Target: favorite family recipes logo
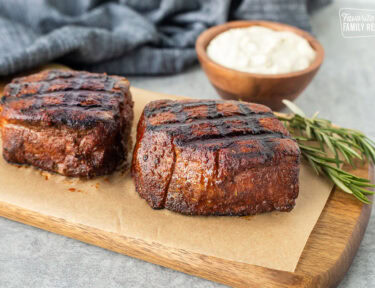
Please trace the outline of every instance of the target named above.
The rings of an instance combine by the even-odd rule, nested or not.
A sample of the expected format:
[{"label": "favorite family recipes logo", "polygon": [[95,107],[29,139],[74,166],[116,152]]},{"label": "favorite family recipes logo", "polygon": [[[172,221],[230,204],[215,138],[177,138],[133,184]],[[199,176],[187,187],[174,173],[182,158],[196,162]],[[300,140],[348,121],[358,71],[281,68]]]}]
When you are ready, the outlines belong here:
[{"label": "favorite family recipes logo", "polygon": [[340,8],[339,13],[342,36],[345,38],[370,37],[375,37],[375,10],[362,9],[346,8]]}]

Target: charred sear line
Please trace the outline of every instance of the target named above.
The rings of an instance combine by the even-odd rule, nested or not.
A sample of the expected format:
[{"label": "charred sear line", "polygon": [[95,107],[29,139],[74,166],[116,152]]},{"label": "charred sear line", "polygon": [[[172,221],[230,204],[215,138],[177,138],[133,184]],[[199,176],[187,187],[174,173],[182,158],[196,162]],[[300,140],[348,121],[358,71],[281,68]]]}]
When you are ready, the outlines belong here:
[{"label": "charred sear line", "polygon": [[109,77],[108,76],[105,80],[104,85],[104,89],[105,91],[109,91],[113,89],[114,87],[114,83],[115,85],[116,80]]},{"label": "charred sear line", "polygon": [[212,144],[216,142],[218,143],[225,142],[235,142],[240,140],[251,139],[258,140],[260,141],[266,138],[290,138],[282,134],[269,130],[263,129],[264,130],[259,130],[255,133],[244,131],[232,131],[226,134],[210,134],[196,135],[198,136],[192,135],[183,135],[176,138],[176,142],[181,146],[184,146],[198,144]]},{"label": "charred sear line", "polygon": [[25,125],[33,123],[33,124],[40,123],[45,123],[49,126],[58,126],[62,124],[67,125],[74,128],[88,128],[96,126],[96,124],[103,123],[111,124],[115,123],[117,119],[121,116],[119,110],[110,112],[106,111],[98,110],[92,110],[84,109],[76,107],[52,107],[45,111],[29,110],[31,111],[20,111],[20,113],[13,115],[12,120],[17,121],[22,121]]},{"label": "charred sear line", "polygon": [[[285,135],[269,131],[269,133],[259,134],[258,135],[250,134],[233,135],[229,135],[224,137],[213,137],[209,139],[197,139],[193,142],[185,143],[188,144],[199,144],[197,145],[206,144],[210,145],[212,144],[219,143],[223,143],[223,146],[228,145],[229,142],[235,142],[247,140],[262,141],[273,141],[279,139],[290,139],[290,137]],[[249,145],[251,144],[246,144]]]},{"label": "charred sear line", "polygon": [[170,113],[177,114],[183,112],[184,108],[194,108],[204,106],[208,106],[214,104],[221,103],[221,102],[213,100],[208,100],[210,101],[189,102],[185,103],[178,102],[174,102],[170,103],[170,102],[165,103],[165,106],[163,106],[153,109],[146,109],[144,113],[146,117],[151,117],[159,114],[168,112]]},{"label": "charred sear line", "polygon": [[274,141],[281,138],[289,138],[282,135],[283,137],[279,135],[268,135],[271,137],[259,137],[257,140],[259,144],[259,146],[264,148],[258,151],[238,152],[232,154],[232,157],[239,159],[244,159],[248,158],[249,159],[261,156],[265,163],[269,162],[270,160],[274,159],[275,155],[275,146],[279,145],[279,141]]},{"label": "charred sear line", "polygon": [[59,70],[51,70],[43,80],[48,81],[52,81],[58,79],[67,79],[71,78],[78,77],[82,78],[86,80],[94,80],[98,79],[109,78],[110,77],[101,74],[97,75],[95,75],[87,73],[72,72]]},{"label": "charred sear line", "polygon": [[[207,123],[214,125],[224,125],[228,126],[231,124],[227,121],[243,121],[250,116],[243,115],[225,116],[221,114],[217,114],[217,118],[211,117],[212,118],[194,117],[190,117],[186,120],[177,119],[169,121],[166,121],[160,124],[154,125],[150,125],[146,128],[149,130],[156,131],[173,128],[178,127],[197,125]],[[272,118],[274,117],[272,113],[266,112],[268,113],[262,113],[251,115],[251,119],[257,119]]]},{"label": "charred sear line", "polygon": [[[206,100],[208,101],[184,102],[179,102],[169,101],[165,103],[161,106],[156,108],[150,109],[152,108],[146,108],[144,112],[145,116],[149,118],[153,117],[153,116],[168,112],[168,113],[177,114],[183,112],[184,108],[188,108],[207,107],[208,115],[205,117],[210,118],[219,118],[222,114],[222,112],[217,110],[217,104],[225,103],[225,101],[215,100]],[[250,116],[248,115],[266,114],[273,115],[273,112],[257,112],[253,111],[245,104],[236,104],[240,111],[238,115],[243,115]]]},{"label": "charred sear line", "polygon": [[[50,94],[38,95],[37,97],[33,97],[31,105],[27,106],[25,104],[25,108],[20,109],[20,112],[24,113],[28,112],[32,112],[36,110],[45,110],[60,108],[82,108],[82,110],[110,111],[118,110],[119,97],[117,98],[118,100],[111,103],[114,97],[106,96],[108,97],[102,97],[106,94],[99,95],[95,93],[91,92],[89,93],[96,94],[95,97],[88,98],[87,93],[82,93],[82,91],[79,93],[66,93],[64,92],[50,96]],[[57,102],[48,102],[52,100],[51,99],[56,98]]]},{"label": "charred sear line", "polygon": [[57,79],[64,79],[73,78],[74,76],[74,74],[70,72],[67,72],[59,70],[51,70],[53,71],[49,71],[46,78],[43,80],[47,81],[51,81]]},{"label": "charred sear line", "polygon": [[11,83],[6,86],[4,96],[0,100],[3,108],[3,114],[15,123],[19,123],[23,125],[41,125],[41,127],[50,127],[54,126],[58,127],[66,125],[71,128],[86,129],[96,127],[110,131],[114,128],[118,127],[118,120],[124,116],[122,112],[123,106],[127,104],[129,94],[127,81],[124,77],[108,76],[104,74],[93,74],[86,72],[81,72],[57,70],[50,71],[15,79]]},{"label": "charred sear line", "polygon": [[71,117],[71,112],[72,112],[71,108],[66,110],[59,110],[54,112],[51,116],[51,120],[53,120],[51,124],[58,126],[59,125],[66,125],[73,128],[85,129],[89,129],[95,127],[99,124],[107,126],[109,128],[114,125],[115,120],[111,119],[103,119],[95,115],[86,115],[81,119],[76,119],[75,117]]},{"label": "charred sear line", "polygon": [[[213,101],[184,103],[174,102],[161,107],[156,108],[152,109],[145,109],[144,113],[147,118],[151,118],[158,115],[165,113],[169,113],[173,114],[177,116],[181,113],[187,114],[187,111],[183,111],[187,108],[207,107],[207,115],[199,117],[187,116],[184,122],[191,120],[198,119],[216,119],[225,118],[225,117],[222,111],[218,111],[217,105],[223,102],[211,100]],[[248,107],[244,104],[238,104],[239,112],[234,112],[232,116],[252,116],[259,115],[270,116],[268,117],[274,116],[272,112],[254,112]],[[184,123],[179,121],[178,123]]]},{"label": "charred sear line", "polygon": [[[94,81],[91,88],[89,84],[87,79],[79,77],[72,78],[72,81],[58,81],[62,79],[54,80],[49,82],[47,81],[31,82],[13,83],[9,84],[10,90],[9,97],[24,98],[31,97],[35,95],[41,94],[45,94],[55,92],[80,91],[84,91],[116,93],[116,91],[112,91],[114,85],[116,81],[115,79],[107,78],[104,79],[100,78]],[[26,88],[36,84],[41,85],[36,93],[27,93],[18,95],[22,88]],[[49,91],[51,86],[58,86],[58,88],[54,88],[53,90]],[[96,87],[97,84],[103,85],[103,88]],[[82,88],[83,85],[86,85],[86,87]]]},{"label": "charred sear line", "polygon": [[103,103],[110,100],[114,98],[119,99],[121,98],[122,94],[118,92],[114,91],[101,91],[82,89],[77,90],[61,90],[40,94],[23,94],[17,97],[9,97],[3,96],[1,99],[3,103],[8,103],[25,99],[29,98],[33,98],[33,100],[38,100],[38,99],[42,100],[46,97],[52,98],[53,97],[59,98],[64,96],[64,99],[80,100],[84,101],[87,100],[88,95],[95,100],[99,101]]},{"label": "charred sear line", "polygon": [[[202,144],[215,141],[218,143],[225,141],[228,146],[235,138],[244,137],[253,137],[256,135],[264,135],[256,138],[260,141],[268,135],[272,135],[278,138],[286,137],[280,132],[271,131],[260,124],[259,119],[270,118],[274,118],[273,112],[261,112],[257,113],[253,111],[245,104],[241,103],[237,104],[238,111],[234,112],[230,115],[225,115],[222,111],[218,111],[217,105],[222,102],[213,100],[212,101],[186,102],[177,102],[165,103],[165,106],[159,107],[151,110],[149,109],[144,112],[147,118],[165,113],[174,113],[175,119],[164,122],[154,125],[148,124],[146,129],[150,131],[165,131],[176,139],[176,144],[183,146],[186,145],[194,145],[198,143]],[[204,107],[208,108],[200,114],[202,115],[190,116],[187,113],[186,108],[197,107]],[[201,124],[207,124],[201,128],[209,130],[205,133],[197,134],[194,130],[198,131]]]},{"label": "charred sear line", "polygon": [[[199,124],[204,123],[209,123],[216,126],[221,132],[225,134],[226,129],[231,127],[225,127],[231,124],[225,123],[225,121],[238,120],[247,122],[249,127],[251,122],[259,118],[270,118],[274,117],[273,112],[261,112],[257,113],[248,108],[245,104],[239,104],[238,106],[241,113],[233,113],[236,115],[230,116],[225,116],[222,111],[217,111],[217,104],[222,102],[211,100],[213,101],[182,103],[176,102],[152,110],[146,109],[144,113],[146,117],[151,118],[151,117],[165,113],[172,113],[177,117],[175,119],[155,125],[150,125],[146,128],[149,130],[162,130],[177,127]],[[189,116],[188,113],[183,108],[199,107],[207,106],[207,115]]]},{"label": "charred sear line", "polygon": [[251,115],[255,113],[247,106],[248,105],[243,104],[238,104],[238,107],[243,114],[246,115]]},{"label": "charred sear line", "polygon": [[44,111],[52,109],[65,108],[81,108],[82,110],[86,110],[107,111],[113,111],[117,108],[113,105],[83,105],[79,103],[74,104],[70,103],[47,104],[43,103],[38,103],[29,106],[25,108],[20,109],[20,112],[25,114],[30,113],[36,112],[38,110],[44,110]]},{"label": "charred sear line", "polygon": [[[203,102],[193,102],[189,103],[179,102],[165,103],[164,106],[145,111],[145,116],[149,118],[154,116],[158,118],[160,114],[166,113],[175,115],[174,119],[154,125],[148,124],[146,129],[153,131],[164,131],[175,139],[175,144],[181,147],[185,146],[192,147],[206,147],[206,149],[213,150],[218,155],[220,149],[231,147],[235,150],[233,157],[250,159],[258,157],[266,164],[275,157],[275,146],[279,144],[281,138],[291,138],[281,132],[272,131],[266,128],[260,123],[259,119],[274,119],[275,117],[272,112],[257,112],[252,110],[248,105],[241,103],[235,104],[238,110],[228,114],[218,110],[218,104],[223,103],[218,101],[205,101]],[[258,150],[251,149],[246,152],[241,152],[241,145],[254,145],[245,143],[239,144],[239,141],[248,141],[253,140],[259,148]],[[189,116],[187,108],[197,108],[205,106],[200,115]],[[200,132],[200,128],[206,131]]]},{"label": "charred sear line", "polygon": [[[214,119],[212,120],[219,119],[217,118],[223,119],[224,115],[223,113],[218,111],[217,108],[217,106],[215,102],[212,103],[208,105],[207,106],[207,120],[209,120]],[[225,126],[224,121],[219,121],[219,123],[216,123],[215,128],[218,129],[219,133],[223,135],[225,135],[228,133],[228,129],[230,129],[230,125],[226,124]]]},{"label": "charred sear line", "polygon": [[[99,74],[94,74],[83,72],[78,72],[62,70],[49,70],[45,75],[45,77],[41,78],[40,77],[40,81],[44,81],[49,82],[58,79],[66,79],[79,77],[84,79],[89,80],[103,79],[110,76]],[[22,78],[17,78],[12,81],[14,83],[20,83],[25,82],[25,77],[20,77]]]}]

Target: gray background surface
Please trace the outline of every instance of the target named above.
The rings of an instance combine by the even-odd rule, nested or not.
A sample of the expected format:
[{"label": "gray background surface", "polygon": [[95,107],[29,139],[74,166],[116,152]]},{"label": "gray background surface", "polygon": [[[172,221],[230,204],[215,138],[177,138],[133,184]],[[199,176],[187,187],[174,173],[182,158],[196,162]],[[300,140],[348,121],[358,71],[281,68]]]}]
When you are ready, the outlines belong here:
[{"label": "gray background surface", "polygon": [[[225,287],[218,284],[135,259],[121,255],[21,224],[0,218],[0,287],[203,287]],[[340,125],[360,129],[375,139],[375,105],[374,101],[375,93],[375,38],[342,39],[338,15],[339,8],[343,7],[375,9],[375,1],[352,1],[338,1],[320,11],[312,17],[313,31],[325,48],[326,52],[325,62],[317,76],[296,102],[302,108],[309,113],[320,111],[320,115],[330,119]],[[210,85],[202,71],[197,67],[177,76],[146,78],[140,77],[130,78],[133,86],[171,94],[177,94],[197,98],[218,98],[217,94]],[[375,217],[373,214],[362,243],[350,269],[339,287],[375,287],[375,224]]]}]

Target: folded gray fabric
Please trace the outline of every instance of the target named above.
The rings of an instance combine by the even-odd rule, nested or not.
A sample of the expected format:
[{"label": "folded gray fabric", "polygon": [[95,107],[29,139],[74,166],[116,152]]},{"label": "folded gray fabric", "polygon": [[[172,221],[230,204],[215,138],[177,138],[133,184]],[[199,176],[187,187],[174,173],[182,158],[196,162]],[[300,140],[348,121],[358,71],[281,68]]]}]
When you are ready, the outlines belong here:
[{"label": "folded gray fabric", "polygon": [[0,0],[0,75],[8,75],[52,61],[63,63],[79,69],[125,75],[134,74],[165,74],[179,72],[196,61],[194,46],[197,36],[208,27],[236,19],[260,19],[284,22],[310,31],[308,10],[326,4],[330,0],[245,0],[241,1],[217,0],[123,0],[119,1],[83,0]]}]

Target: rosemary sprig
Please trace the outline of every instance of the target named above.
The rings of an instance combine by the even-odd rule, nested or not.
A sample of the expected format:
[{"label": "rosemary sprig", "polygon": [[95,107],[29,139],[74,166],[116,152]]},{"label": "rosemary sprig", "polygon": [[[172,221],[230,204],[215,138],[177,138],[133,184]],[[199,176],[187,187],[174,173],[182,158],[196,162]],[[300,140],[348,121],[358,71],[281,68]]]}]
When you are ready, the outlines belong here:
[{"label": "rosemary sprig", "polygon": [[[309,163],[318,175],[325,175],[343,191],[354,195],[357,199],[366,204],[371,203],[367,196],[375,193],[367,188],[375,187],[368,179],[358,177],[345,171],[340,168],[343,163],[348,163],[354,167],[354,160],[358,159],[375,162],[375,142],[359,131],[352,129],[343,128],[334,126],[330,121],[317,118],[318,113],[315,113],[313,117],[307,118],[303,111],[290,101],[284,100],[284,104],[295,114],[288,116],[278,114],[278,119],[284,122],[289,131],[297,141],[301,150],[302,155]],[[330,154],[334,154],[333,158]]]}]

